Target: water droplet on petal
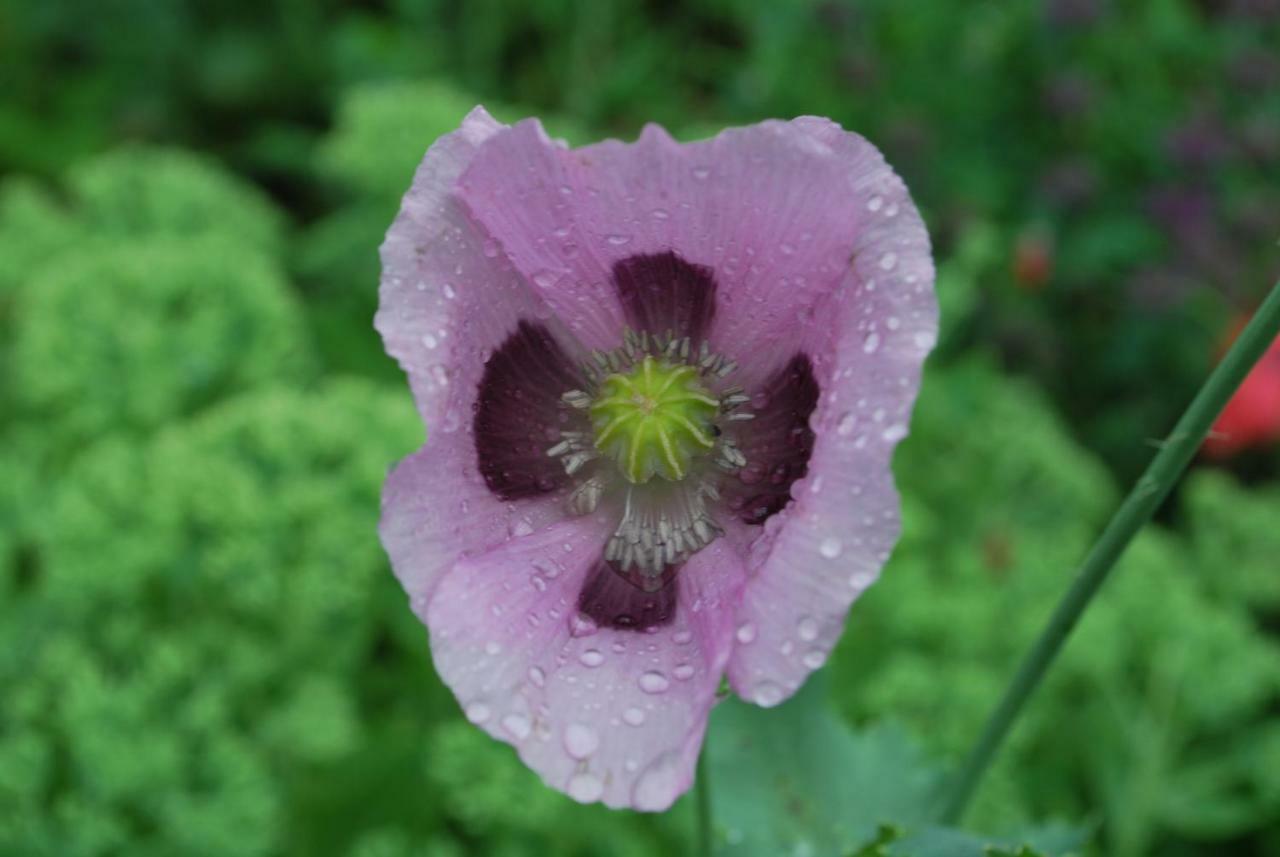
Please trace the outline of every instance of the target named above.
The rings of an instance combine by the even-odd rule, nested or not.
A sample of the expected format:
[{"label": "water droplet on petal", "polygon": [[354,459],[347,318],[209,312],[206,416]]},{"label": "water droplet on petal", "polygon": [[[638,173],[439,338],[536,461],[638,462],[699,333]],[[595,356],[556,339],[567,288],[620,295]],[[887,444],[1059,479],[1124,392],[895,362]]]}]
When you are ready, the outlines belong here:
[{"label": "water droplet on petal", "polygon": [[739,643],[744,644],[748,644],[754,641],[757,633],[756,628],[751,622],[745,622],[739,626],[736,633],[736,637]]},{"label": "water droplet on petal", "polygon": [[834,559],[838,557],[842,550],[842,544],[839,539],[832,537],[828,537],[821,542],[819,546],[819,551],[822,556],[828,559]]},{"label": "water droplet on petal", "polygon": [[880,257],[879,266],[886,271],[890,271],[897,265],[897,255],[893,252],[887,252]]},{"label": "water droplet on petal", "polygon": [[499,254],[499,249],[496,243],[491,240],[486,240],[482,246],[483,255],[489,258],[494,258]]},{"label": "water droplet on petal", "polygon": [[528,519],[521,517],[509,523],[509,532],[512,537],[521,537],[529,535],[534,532],[534,528]]},{"label": "water droplet on petal", "polygon": [[630,235],[620,234],[612,234],[605,237],[609,244],[616,246],[622,246],[627,244],[632,240]]},{"label": "water droplet on petal", "polygon": [[914,337],[915,344],[918,348],[925,349],[932,348],[936,341],[936,334],[931,331],[922,331],[916,333]]},{"label": "water droplet on petal", "polygon": [[803,664],[810,669],[818,669],[826,662],[826,653],[815,649],[805,654],[802,659]]},{"label": "water droplet on petal", "polygon": [[445,283],[442,290],[445,297],[451,300],[456,298],[456,292],[452,286],[448,283]]},{"label": "water droplet on petal", "polygon": [[622,717],[623,721],[629,725],[634,726],[639,726],[643,724],[646,718],[645,712],[641,708],[632,706],[628,708],[623,712]]},{"label": "water droplet on petal", "polygon": [[598,626],[596,622],[583,614],[575,613],[569,621],[569,628],[571,636],[578,638],[590,636],[598,632]]},{"label": "water droplet on petal", "polygon": [[541,668],[534,666],[529,669],[528,674],[529,679],[532,684],[537,687],[543,687],[545,684],[545,673]]},{"label": "water droplet on petal", "polygon": [[806,616],[801,618],[797,624],[797,633],[802,640],[810,642],[816,639],[819,633],[819,627],[818,622],[812,617]]},{"label": "water droplet on petal", "polygon": [[434,380],[441,386],[447,386],[449,381],[448,371],[445,366],[439,364],[435,364],[429,370]]},{"label": "water droplet on petal", "polygon": [[590,803],[599,800],[603,793],[603,783],[599,778],[589,772],[581,772],[571,777],[568,783],[567,792],[570,797],[581,803]]},{"label": "water droplet on petal", "polygon": [[697,180],[701,181],[707,179],[710,174],[710,169],[706,167],[694,167],[691,172],[693,177]]},{"label": "water droplet on petal", "polygon": [[875,331],[871,331],[865,338],[863,344],[863,351],[868,354],[873,353],[878,349],[880,342],[880,337],[879,333]]},{"label": "water droplet on petal", "polygon": [[879,210],[883,206],[884,200],[882,196],[878,195],[874,195],[868,200],[867,205],[868,211],[875,212]]},{"label": "water droplet on petal", "polygon": [[501,644],[495,641],[489,641],[485,646],[485,653],[490,656],[495,656],[501,653],[502,649]]},{"label": "water droplet on petal", "polygon": [[669,682],[666,676],[662,672],[650,670],[642,674],[639,679],[639,685],[642,690],[647,693],[654,694],[665,692],[669,686]]},{"label": "water droplet on petal", "polygon": [[837,425],[837,432],[839,435],[846,436],[852,433],[856,425],[857,419],[856,415],[851,412],[846,412],[840,419]]},{"label": "water droplet on petal", "polygon": [[692,632],[688,630],[681,630],[676,632],[671,636],[674,643],[681,645],[687,644],[692,640],[693,636]]},{"label": "water droplet on petal", "polygon": [[755,703],[763,707],[772,707],[777,705],[783,700],[785,693],[782,687],[771,681],[765,680],[756,684],[752,692],[752,698]]},{"label": "water droplet on petal", "polygon": [[482,724],[490,718],[492,712],[489,706],[482,702],[476,702],[467,705],[464,712],[467,719],[474,724]]},{"label": "water droplet on petal", "polygon": [[589,757],[599,748],[600,740],[595,730],[588,726],[578,723],[571,723],[566,727],[563,737],[565,750],[574,758],[581,760]]},{"label": "water droplet on petal", "polygon": [[899,318],[895,316],[891,316],[886,319],[885,324],[888,329],[892,331],[898,330],[901,326],[901,322]]},{"label": "water droplet on petal", "polygon": [[908,431],[907,426],[898,422],[887,427],[882,434],[882,438],[886,441],[892,443],[902,440],[907,435]]},{"label": "water droplet on petal", "polygon": [[677,680],[688,680],[695,674],[695,668],[689,664],[679,664],[673,670],[673,674]]},{"label": "water droplet on petal", "polygon": [[587,649],[580,654],[579,659],[580,663],[590,668],[594,668],[599,666],[604,663],[605,657],[598,649]]},{"label": "water droplet on petal", "polygon": [[683,785],[680,758],[676,753],[665,753],[648,766],[640,775],[633,790],[632,801],[636,809],[643,811],[660,811],[669,806],[679,794]]},{"label": "water droplet on petal", "polygon": [[523,740],[528,737],[531,732],[532,725],[529,719],[522,714],[512,713],[504,717],[501,722],[504,729],[511,735],[518,740]]},{"label": "water droplet on petal", "polygon": [[669,213],[665,209],[657,208],[652,211],[651,215],[654,219],[661,220],[667,220],[669,217]]},{"label": "water droplet on petal", "polygon": [[424,346],[429,349],[434,349],[438,346],[438,341],[435,336],[429,333],[426,333],[420,338]]}]

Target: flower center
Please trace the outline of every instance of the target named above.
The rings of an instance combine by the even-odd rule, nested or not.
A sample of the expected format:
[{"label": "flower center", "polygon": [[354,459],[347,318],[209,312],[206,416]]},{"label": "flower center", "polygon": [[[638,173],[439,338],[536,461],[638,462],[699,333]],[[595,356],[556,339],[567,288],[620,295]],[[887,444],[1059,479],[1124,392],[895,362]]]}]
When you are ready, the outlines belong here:
[{"label": "flower center", "polygon": [[601,381],[589,408],[596,449],[613,458],[625,479],[634,484],[644,484],[657,475],[669,481],[681,481],[687,476],[696,457],[704,456],[715,448],[718,433],[714,421],[722,403],[700,383],[698,369],[686,363],[672,363],[648,355],[627,371],[610,374]]}]

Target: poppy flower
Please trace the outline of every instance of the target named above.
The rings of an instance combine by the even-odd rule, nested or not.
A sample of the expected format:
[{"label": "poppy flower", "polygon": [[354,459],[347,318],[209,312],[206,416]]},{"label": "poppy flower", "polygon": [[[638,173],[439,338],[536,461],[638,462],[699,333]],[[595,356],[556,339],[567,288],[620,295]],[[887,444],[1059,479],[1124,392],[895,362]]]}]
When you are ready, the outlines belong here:
[{"label": "poppy flower", "polygon": [[612,140],[573,150],[548,138],[536,119],[505,127],[479,108],[428,150],[382,248],[383,272],[376,326],[406,373],[430,438],[389,475],[383,494],[382,540],[415,612],[428,628],[435,667],[471,721],[514,748],[547,783],[580,801],[655,811],[664,809],[690,785],[708,717],[724,675],[739,696],[766,707],[781,703],[823,662],[841,633],[846,611],[879,572],[899,534],[899,505],[889,466],[893,448],[905,436],[923,361],[936,339],[934,272],[926,229],[903,184],[871,144],[825,119],[769,121],[683,146],[652,125],[632,144]]},{"label": "poppy flower", "polygon": [[[1217,419],[1203,445],[1206,454],[1214,458],[1228,458],[1245,449],[1262,446],[1280,441],[1280,338],[1278,338],[1251,370]],[[1238,319],[1227,344],[1234,340],[1247,323],[1247,319]]]}]

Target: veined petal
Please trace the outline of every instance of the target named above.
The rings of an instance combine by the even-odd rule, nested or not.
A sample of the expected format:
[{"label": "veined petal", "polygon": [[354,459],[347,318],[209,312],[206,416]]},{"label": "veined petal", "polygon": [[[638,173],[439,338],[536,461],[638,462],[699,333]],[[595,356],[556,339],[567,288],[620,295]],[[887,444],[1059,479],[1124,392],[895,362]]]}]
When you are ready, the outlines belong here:
[{"label": "veined petal", "polygon": [[[463,554],[534,529],[560,513],[558,499],[534,497],[514,507],[510,495],[533,496],[519,487],[559,470],[542,455],[526,454],[547,422],[548,407],[560,394],[557,375],[564,375],[565,356],[543,359],[557,342],[568,350],[576,347],[542,302],[462,208],[453,193],[459,175],[484,142],[505,128],[477,107],[457,131],[440,139],[428,150],[381,249],[383,265],[379,308],[375,322],[388,349],[407,373],[430,437],[422,451],[400,463],[384,488],[381,535],[396,573],[412,599],[422,600],[430,592],[439,574]],[[524,373],[508,384],[483,385],[489,361],[527,327],[536,331],[525,338],[545,347],[526,348],[512,358]],[[480,397],[488,390],[491,404],[501,405],[512,382],[530,397],[514,408],[489,407],[486,435],[492,447],[503,447],[504,455],[479,455],[473,414],[486,409]],[[516,473],[514,481],[494,481],[503,472]],[[549,466],[530,476],[534,467]]]},{"label": "veined petal", "polygon": [[876,169],[870,177],[860,174],[867,161],[862,139],[819,127],[824,143],[860,177],[849,180],[864,188],[867,213],[876,217],[860,221],[852,264],[821,310],[793,335],[811,363],[820,394],[809,424],[815,439],[806,475],[790,486],[791,503],[765,522],[762,534],[752,542],[748,562],[750,574],[739,622],[754,629],[751,643],[737,646],[728,673],[736,693],[765,706],[779,703],[797,689],[811,671],[821,666],[840,634],[850,604],[877,577],[900,533],[899,503],[890,468],[894,448],[906,435],[924,360],[936,340],[936,304],[933,288],[934,272],[926,230],[903,185],[875,155]]},{"label": "veined petal", "polygon": [[850,265],[874,278],[891,271],[909,250],[888,245],[878,237],[909,221],[920,224],[901,182],[870,143],[826,120],[805,116],[790,122],[772,121],[725,131],[709,140],[680,145],[658,126],[649,125],[634,144],[610,140],[571,151],[552,143],[534,120],[520,123],[487,142],[461,180],[461,195],[472,213],[585,344],[602,349],[616,346],[621,326],[638,315],[630,304],[637,295],[656,297],[655,312],[668,313],[667,293],[618,286],[617,267],[637,258],[675,258],[710,275],[712,297],[682,311],[711,319],[711,345],[739,361],[745,378],[761,382],[798,348],[810,347],[810,323],[841,284]]},{"label": "veined petal", "polygon": [[706,722],[730,650],[733,616],[742,580],[742,569],[729,547],[715,544],[694,556],[678,576],[678,608],[668,624],[650,632],[597,625],[575,611],[579,595],[599,561],[608,525],[595,516],[567,520],[464,561],[443,577],[426,611],[436,669],[458,698],[467,716],[495,737],[514,745],[523,760],[549,784],[580,801],[653,811],[665,809],[690,785]]}]

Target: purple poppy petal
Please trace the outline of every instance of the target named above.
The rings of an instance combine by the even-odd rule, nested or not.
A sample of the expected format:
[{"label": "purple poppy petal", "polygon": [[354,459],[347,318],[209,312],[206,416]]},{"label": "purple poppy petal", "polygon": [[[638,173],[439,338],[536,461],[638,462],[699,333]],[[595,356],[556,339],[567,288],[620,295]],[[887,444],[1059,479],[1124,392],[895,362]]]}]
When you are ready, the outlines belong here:
[{"label": "purple poppy petal", "polygon": [[540,496],[560,489],[568,478],[560,461],[547,455],[545,451],[559,440],[566,416],[559,394],[582,385],[579,371],[543,324],[522,320],[515,331],[487,358],[480,382],[473,422],[477,460],[487,486],[499,499],[516,500]]},{"label": "purple poppy petal", "polygon": [[809,424],[815,437],[806,475],[790,486],[791,503],[766,521],[749,546],[750,575],[739,620],[738,642],[728,671],[733,688],[743,697],[763,705],[778,704],[798,688],[811,671],[821,666],[840,634],[849,605],[877,577],[900,533],[899,502],[889,466],[894,448],[906,436],[924,359],[936,341],[936,303],[933,290],[934,272],[927,233],[903,183],[878,159],[867,156],[865,141],[823,125],[814,129],[852,174],[846,183],[861,188],[855,200],[872,218],[858,219],[853,263],[822,310],[794,331],[793,338],[811,362],[819,393]]},{"label": "purple poppy petal", "polygon": [[810,358],[798,353],[761,386],[753,399],[754,419],[738,430],[737,444],[749,462],[722,487],[730,506],[746,524],[760,524],[787,506],[791,499],[791,485],[806,474],[815,439],[809,420],[818,402],[819,390]]},{"label": "purple poppy petal", "polygon": [[630,256],[613,263],[612,278],[629,324],[638,331],[660,334],[671,332],[678,336],[687,336],[696,342],[702,340],[708,332],[714,314],[716,285],[713,272],[707,267],[689,263],[673,252]]},{"label": "purple poppy petal", "polygon": [[464,560],[442,578],[423,615],[431,631],[431,646],[438,673],[455,693],[467,717],[494,736],[515,746],[522,759],[549,784],[580,801],[651,811],[664,810],[690,785],[706,722],[730,649],[743,571],[731,549],[720,541],[694,556],[677,577],[679,607],[669,625],[648,633],[597,626],[574,611],[575,599],[597,566],[608,526],[604,519],[591,516],[563,521],[537,533]]},{"label": "purple poppy petal", "polygon": [[[851,261],[872,249],[871,234],[883,223],[904,222],[911,217],[896,194],[902,185],[871,144],[826,120],[807,117],[788,122],[772,121],[726,131],[709,140],[681,145],[658,126],[648,125],[635,143],[608,141],[572,151],[551,142],[534,119],[520,123],[488,140],[462,178],[459,193],[472,213],[579,338],[593,349],[617,346],[621,328],[634,313],[627,292],[615,294],[614,267],[633,259],[674,253],[688,265],[709,268],[715,283],[711,344],[740,362],[745,378],[762,382],[793,354],[810,321],[841,280]],[[876,244],[875,248],[892,268],[899,250]],[[857,264],[881,264],[879,259],[856,259]]]},{"label": "purple poppy petal", "polygon": [[[483,235],[450,193],[455,181],[482,143],[504,128],[477,107],[457,131],[438,140],[427,153],[382,248],[383,272],[376,325],[389,351],[408,373],[415,399],[431,435],[423,451],[403,461],[391,475],[384,490],[381,535],[396,572],[411,598],[425,598],[440,573],[462,554],[535,529],[562,512],[558,499],[536,500],[513,506],[501,490],[495,492],[480,471],[472,414],[478,408],[487,361],[532,318],[542,332],[536,337],[541,345],[554,325],[558,342],[572,342],[551,319],[548,310],[501,255],[489,248]],[[561,395],[550,378],[521,376],[526,394],[543,396],[528,412],[546,414],[545,400]],[[564,371],[545,368],[546,360],[538,361],[544,376]],[[530,414],[523,410],[510,416],[522,419]],[[546,421],[527,424],[536,431]],[[532,349],[545,357],[549,348]],[[501,383],[488,389],[502,393]]]}]

